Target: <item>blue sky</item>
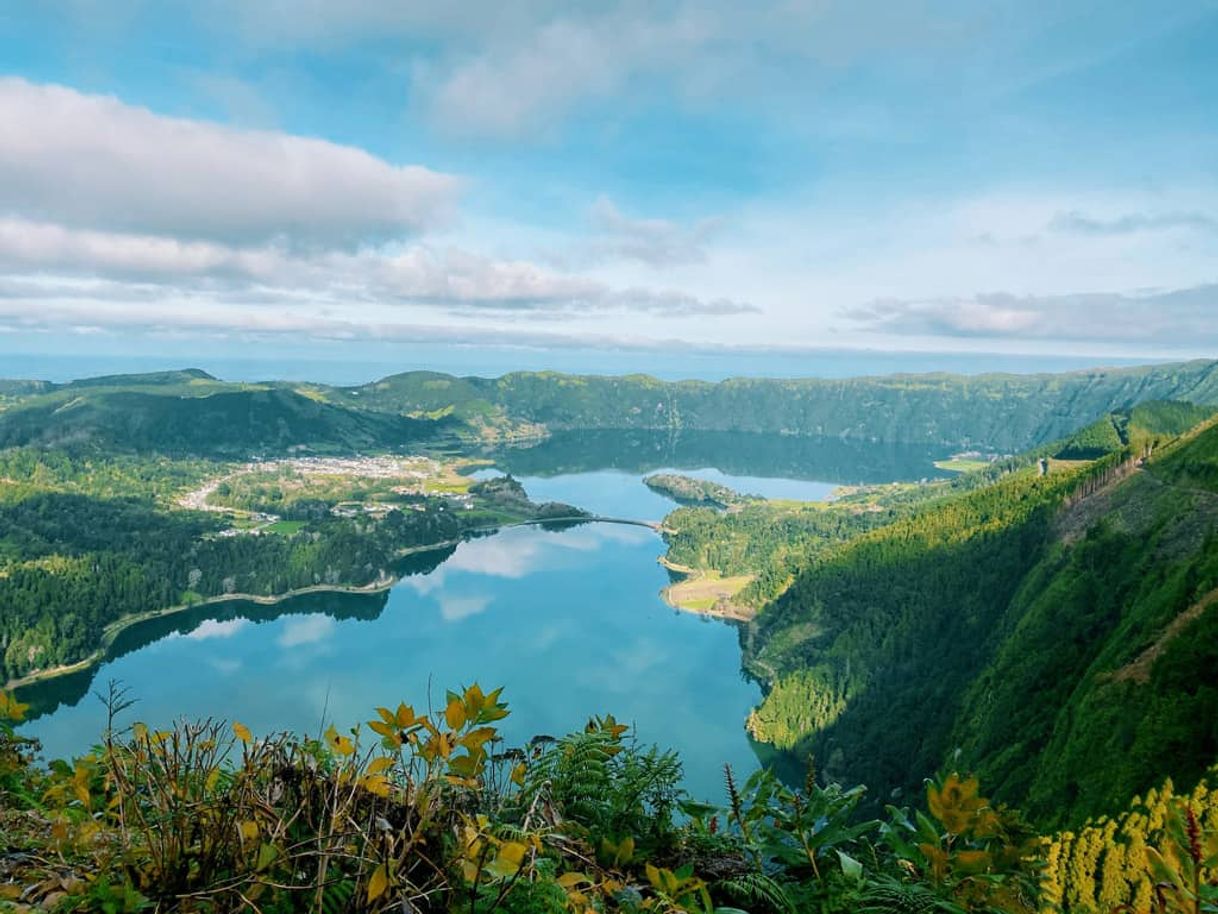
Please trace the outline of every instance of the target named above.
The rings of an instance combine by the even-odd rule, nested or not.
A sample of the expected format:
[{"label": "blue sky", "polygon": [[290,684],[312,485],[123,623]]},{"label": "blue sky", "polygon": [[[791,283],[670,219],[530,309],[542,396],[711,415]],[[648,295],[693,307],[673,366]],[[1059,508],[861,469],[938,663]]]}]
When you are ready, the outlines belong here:
[{"label": "blue sky", "polygon": [[200,0],[187,4],[133,0],[10,0],[0,11],[0,352],[85,349],[139,355],[220,346],[237,353],[274,347],[336,355],[456,344],[537,349],[796,353],[827,348],[1061,354],[1116,358],[1218,356],[1218,4],[1211,2],[790,2],[412,3],[399,0]]}]

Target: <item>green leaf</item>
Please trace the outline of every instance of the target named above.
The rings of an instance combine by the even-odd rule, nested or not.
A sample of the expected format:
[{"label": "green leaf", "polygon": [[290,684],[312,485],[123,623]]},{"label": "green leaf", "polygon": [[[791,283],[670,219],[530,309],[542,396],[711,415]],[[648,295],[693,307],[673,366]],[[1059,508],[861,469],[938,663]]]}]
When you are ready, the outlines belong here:
[{"label": "green leaf", "polygon": [[863,874],[863,865],[857,860],[843,852],[839,850],[837,852],[843,873],[846,877],[861,882]]}]

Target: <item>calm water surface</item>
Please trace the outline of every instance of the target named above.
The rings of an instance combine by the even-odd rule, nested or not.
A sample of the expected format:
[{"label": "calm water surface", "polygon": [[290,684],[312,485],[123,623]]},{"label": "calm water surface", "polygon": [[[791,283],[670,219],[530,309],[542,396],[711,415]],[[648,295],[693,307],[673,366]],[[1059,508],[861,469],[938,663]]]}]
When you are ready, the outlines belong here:
[{"label": "calm water surface", "polygon": [[[724,762],[744,773],[758,766],[758,756],[742,725],[761,692],[741,675],[737,629],[729,624],[673,611],[658,597],[668,575],[655,561],[664,550],[662,539],[646,528],[595,523],[557,532],[524,526],[411,559],[394,589],[379,595],[310,595],[267,607],[237,601],[203,607],[127,629],[100,668],[40,683],[21,691],[36,715],[22,730],[42,740],[48,758],[86,751],[103,724],[103,708],[93,693],[110,679],[120,680],[139,701],[129,717],[162,727],[177,717],[217,716],[240,720],[257,732],[285,729],[316,732],[326,721],[346,726],[369,719],[374,706],[442,701],[444,690],[478,681],[485,689],[502,686],[513,713],[504,723],[505,737],[518,743],[537,733],[559,734],[582,727],[590,713],[610,713],[635,725],[639,740],[679,749],[685,765],[687,787],[696,795],[718,799]],[[519,477],[535,500],[562,500],[610,516],[658,521],[675,506],[643,485],[640,473],[615,468]],[[832,483],[771,477],[742,477],[704,468],[699,474],[750,493],[816,498],[832,488]]]}]

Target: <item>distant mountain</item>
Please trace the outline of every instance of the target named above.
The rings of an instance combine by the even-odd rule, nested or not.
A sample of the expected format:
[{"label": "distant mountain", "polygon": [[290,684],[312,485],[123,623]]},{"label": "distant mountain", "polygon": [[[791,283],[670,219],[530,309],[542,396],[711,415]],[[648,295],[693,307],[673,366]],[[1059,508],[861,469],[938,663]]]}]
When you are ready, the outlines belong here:
[{"label": "distant mountain", "polygon": [[733,379],[715,383],[696,381],[666,382],[641,374],[618,377],[576,376],[549,372],[509,374],[496,379],[462,378],[430,372],[408,372],[359,387],[327,390],[327,399],[406,414],[431,414],[446,410],[473,429],[531,423],[553,431],[595,429],[733,431],[923,444],[957,448],[978,447],[1001,452],[1017,452],[1063,437],[1114,410],[1128,410],[1147,400],[1169,400],[1218,405],[1218,362],[1196,362],[1127,369],[1095,370],[1057,375],[912,375],[834,380],[812,379],[789,380]]},{"label": "distant mountain", "polygon": [[[1115,411],[1125,414],[1147,401],[1177,401],[1218,406],[1218,362],[1195,362],[1127,369],[1096,370],[1056,375],[905,375],[849,379],[685,381],[667,382],[643,375],[612,377],[567,375],[550,372],[508,374],[498,378],[457,377],[433,372],[407,372],[354,388],[290,383],[237,384],[220,381],[198,369],[106,377],[32,387],[20,381],[0,403],[0,444],[93,437],[136,445],[251,451],[302,444],[311,447],[392,447],[433,431],[492,441],[564,431],[735,432],[1016,453],[1065,437]],[[168,423],[174,439],[158,442],[148,423]],[[1096,428],[1100,448],[1120,437],[1120,430]],[[115,412],[133,408],[137,415],[123,419]]]},{"label": "distant mountain", "polygon": [[83,388],[112,387],[166,387],[177,384],[189,385],[198,382],[215,382],[220,385],[224,383],[203,370],[191,368],[182,370],[100,376],[92,377],[54,385],[57,390],[73,390]]},{"label": "distant mountain", "polygon": [[9,397],[21,397],[39,393],[49,390],[52,386],[50,382],[33,380],[11,379],[0,379],[0,398]]},{"label": "distant mountain", "polygon": [[237,389],[215,382],[216,393],[206,376],[191,378],[210,385],[191,397],[177,393],[182,379],[177,373],[160,381],[148,380],[118,387],[111,378],[106,386],[77,382],[25,400],[0,414],[0,447],[24,445],[58,447],[88,444],[119,451],[216,456],[251,456],[292,450],[342,452],[398,448],[432,438],[449,425],[445,420],[425,420],[342,407],[285,388]]}]

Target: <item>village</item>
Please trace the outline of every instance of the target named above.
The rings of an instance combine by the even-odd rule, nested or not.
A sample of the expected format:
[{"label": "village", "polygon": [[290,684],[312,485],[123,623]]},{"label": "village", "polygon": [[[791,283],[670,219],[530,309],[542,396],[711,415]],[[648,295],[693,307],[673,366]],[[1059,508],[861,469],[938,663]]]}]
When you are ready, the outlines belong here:
[{"label": "village", "polygon": [[[442,498],[452,510],[473,510],[475,501],[468,491],[469,479],[460,473],[466,463],[452,463],[425,456],[354,455],[349,457],[317,456],[251,461],[236,467],[181,496],[176,502],[179,508],[225,514],[237,522],[216,534],[221,537],[286,532],[286,525],[296,525],[273,511],[242,508],[223,502],[236,483],[254,477],[304,490],[324,490],[327,495],[375,489],[361,497],[338,498],[327,509],[332,516],[346,518],[365,516],[379,518],[394,510],[426,511],[425,498]],[[377,486],[365,487],[367,482],[379,482]]]}]

